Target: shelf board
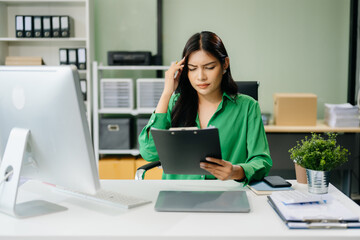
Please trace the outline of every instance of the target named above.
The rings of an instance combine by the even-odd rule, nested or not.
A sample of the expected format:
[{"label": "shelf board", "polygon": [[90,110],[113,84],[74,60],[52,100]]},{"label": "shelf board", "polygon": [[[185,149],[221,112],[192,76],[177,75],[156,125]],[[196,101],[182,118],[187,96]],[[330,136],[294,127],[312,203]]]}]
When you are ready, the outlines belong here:
[{"label": "shelf board", "polygon": [[168,70],[170,66],[100,66],[99,65],[98,70]]},{"label": "shelf board", "polygon": [[136,156],[140,154],[139,150],[137,149],[124,149],[122,150],[99,150],[99,154],[130,154],[134,156]]},{"label": "shelf board", "polygon": [[5,37],[1,37],[0,40],[0,42],[20,42],[18,43],[25,42],[35,42],[33,43],[40,42],[51,42],[70,43],[81,42],[85,43],[86,42],[86,38],[17,38]]},{"label": "shelf board", "polygon": [[82,3],[86,3],[86,0],[0,0],[0,3],[4,3],[10,5],[23,5],[27,4],[30,5],[35,3],[48,4],[54,3],[58,4],[65,3],[75,4]]}]

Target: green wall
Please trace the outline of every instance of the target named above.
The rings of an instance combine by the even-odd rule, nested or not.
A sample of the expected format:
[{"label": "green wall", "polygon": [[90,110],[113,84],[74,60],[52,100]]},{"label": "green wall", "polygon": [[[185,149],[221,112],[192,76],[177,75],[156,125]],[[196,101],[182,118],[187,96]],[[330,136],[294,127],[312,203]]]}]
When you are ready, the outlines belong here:
[{"label": "green wall", "polygon": [[[183,48],[187,40],[193,33],[208,29],[218,34],[224,42],[230,57],[231,69],[235,80],[260,81],[259,96],[259,102],[263,112],[273,112],[273,92],[310,92],[318,95],[318,117],[323,118],[324,103],[345,103],[347,98],[347,74],[348,68],[349,0],[205,0],[163,0],[163,17],[164,65],[168,65],[172,61],[180,59]],[[107,50],[147,50],[156,53],[156,0],[95,0],[95,59],[107,65],[106,54]],[[141,77],[144,73],[129,73],[136,78]],[[153,76],[147,72],[146,76]]]}]

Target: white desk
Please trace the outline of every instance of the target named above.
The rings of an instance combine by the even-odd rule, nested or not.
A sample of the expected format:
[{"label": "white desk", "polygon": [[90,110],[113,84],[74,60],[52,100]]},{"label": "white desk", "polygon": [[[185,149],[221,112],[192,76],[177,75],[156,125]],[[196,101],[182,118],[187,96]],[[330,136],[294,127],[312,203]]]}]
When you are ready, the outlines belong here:
[{"label": "white desk", "polygon": [[[136,196],[151,199],[153,203],[128,210],[122,210],[93,203],[54,191],[49,186],[35,182],[28,182],[20,188],[19,197],[21,201],[39,198],[57,203],[68,208],[67,211],[25,219],[16,219],[0,213],[0,239],[23,239],[27,238],[36,239],[139,239],[145,240],[158,239],[264,239],[268,240],[277,239],[304,239],[308,240],[333,239],[360,239],[360,229],[333,230],[289,230],[267,202],[266,196],[257,196],[245,187],[251,208],[251,213],[167,213],[154,211],[154,206],[159,190],[242,190],[242,184],[232,181],[203,181],[199,180],[191,181],[161,181],[153,180],[145,181],[103,180],[102,184],[103,188],[116,190]],[[330,192],[351,210],[360,216],[360,207],[331,185]],[[293,186],[297,189],[306,189],[307,185],[298,184],[293,181]]]}]

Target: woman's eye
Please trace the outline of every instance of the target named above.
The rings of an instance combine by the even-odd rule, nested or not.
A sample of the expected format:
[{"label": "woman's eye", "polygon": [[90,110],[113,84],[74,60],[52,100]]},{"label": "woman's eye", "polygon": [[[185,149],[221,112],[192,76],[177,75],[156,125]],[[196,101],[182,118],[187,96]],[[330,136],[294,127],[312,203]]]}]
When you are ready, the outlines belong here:
[{"label": "woman's eye", "polygon": [[189,71],[193,71],[197,69],[195,68],[189,68]]},{"label": "woman's eye", "polygon": [[213,67],[209,67],[205,68],[211,70],[215,68],[215,66],[211,66]]}]

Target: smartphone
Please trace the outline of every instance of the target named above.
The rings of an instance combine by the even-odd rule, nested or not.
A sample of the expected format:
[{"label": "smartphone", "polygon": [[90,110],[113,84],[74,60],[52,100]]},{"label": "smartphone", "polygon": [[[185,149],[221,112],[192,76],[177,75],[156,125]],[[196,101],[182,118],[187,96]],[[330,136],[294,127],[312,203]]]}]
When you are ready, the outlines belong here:
[{"label": "smartphone", "polygon": [[280,187],[288,187],[292,186],[292,184],[281,177],[279,176],[267,176],[265,177],[264,178],[264,182],[265,182],[270,185],[270,186],[275,188]]}]

